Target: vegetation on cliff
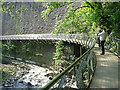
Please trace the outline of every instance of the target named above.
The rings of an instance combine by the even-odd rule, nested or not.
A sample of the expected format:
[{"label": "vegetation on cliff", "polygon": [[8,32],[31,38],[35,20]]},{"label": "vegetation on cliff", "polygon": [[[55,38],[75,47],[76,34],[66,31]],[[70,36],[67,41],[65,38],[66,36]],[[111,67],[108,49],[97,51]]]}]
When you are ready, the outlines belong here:
[{"label": "vegetation on cliff", "polygon": [[[51,13],[58,8],[65,6],[67,7],[67,11],[66,14],[63,19],[60,20],[56,22],[55,27],[55,28],[53,31],[53,33],[72,33],[76,34],[83,33],[92,34],[96,33],[98,27],[99,28],[106,28],[109,34],[111,33],[113,37],[115,37],[119,38],[120,34],[120,14],[120,3],[118,2],[46,2],[41,4],[43,4],[43,7],[47,8],[43,11],[42,11],[41,15],[44,20],[47,20],[47,16],[48,18],[50,14]],[[18,18],[20,21],[21,17],[21,12],[26,12],[24,11],[29,10],[23,6],[14,12],[11,10],[15,8],[15,3],[8,2],[4,2],[2,3],[1,4],[2,8],[1,10],[5,13],[10,13],[11,17],[14,18],[16,14],[17,16],[18,14]],[[60,42],[56,42],[56,52],[54,57],[52,58],[56,61],[56,65],[57,65],[59,61],[65,61],[61,59],[63,57],[59,58],[59,56],[62,54],[63,46],[59,47],[61,44],[57,44]],[[10,48],[8,49],[13,49],[11,48]],[[38,54],[37,54],[35,55],[40,55]]]},{"label": "vegetation on cliff", "polygon": [[[44,7],[47,7],[46,11],[42,11],[47,13],[42,13],[42,16],[45,18],[50,15],[48,14],[53,11],[55,9],[53,8],[58,8],[60,6],[66,5],[67,4],[68,11],[65,17],[61,20],[57,22],[55,26],[55,30],[53,30],[53,33],[83,33],[81,32],[90,33],[96,33],[97,28],[106,28],[109,34],[112,32],[114,37],[118,37],[119,39],[120,27],[120,8],[120,3],[118,2],[84,2],[78,3],[81,5],[79,5],[76,7],[75,7],[78,2],[69,2],[64,3],[54,2],[50,2],[43,5],[47,5]],[[49,9],[51,9],[51,10],[49,13]],[[52,10],[51,8],[52,6]]]},{"label": "vegetation on cliff", "polygon": [[[118,2],[78,2],[68,2],[64,3],[56,2],[48,2],[50,3],[45,3],[44,6],[47,7],[45,11],[42,12],[42,17],[46,20],[50,13],[56,9],[54,8],[58,8],[61,7],[65,5],[67,6],[68,10],[66,13],[66,17],[65,15],[63,19],[62,19],[57,22],[56,21],[55,30],[54,28],[53,33],[57,33],[55,34],[62,33],[78,34],[80,33],[95,34],[97,32],[97,28],[102,28],[100,29],[106,28],[109,35],[110,33],[115,39],[115,37],[120,38],[120,19],[120,3]],[[61,54],[60,51],[57,51],[57,49],[55,54],[58,58]],[[56,44],[56,48],[57,47],[61,44]],[[57,58],[55,58],[55,61],[60,60]],[[60,55],[57,54],[60,53]],[[59,47],[58,49],[60,49]],[[62,61],[61,59],[60,61]]]},{"label": "vegetation on cliff", "polygon": [[[58,21],[57,22],[55,26],[55,30],[53,30],[53,33],[83,33],[81,32],[90,33],[97,33],[95,32],[97,28],[106,28],[109,34],[112,32],[113,36],[119,38],[120,28],[120,9],[120,3],[118,2],[47,2],[43,3],[43,5],[46,9],[47,10],[42,11],[41,15],[43,16],[41,17],[45,19],[50,16],[48,15],[57,8],[61,7],[66,5],[68,9],[67,8],[66,16],[64,16],[64,18]],[[25,8],[23,7],[25,6],[21,6],[21,8],[17,8],[19,9],[15,11],[17,12],[12,12],[12,8],[13,10],[15,7],[15,3],[7,2],[2,2],[1,4],[2,8],[1,10],[6,13],[10,13],[11,17],[14,18],[15,14],[17,14],[20,21],[21,17],[21,12],[24,12],[29,9]]]}]

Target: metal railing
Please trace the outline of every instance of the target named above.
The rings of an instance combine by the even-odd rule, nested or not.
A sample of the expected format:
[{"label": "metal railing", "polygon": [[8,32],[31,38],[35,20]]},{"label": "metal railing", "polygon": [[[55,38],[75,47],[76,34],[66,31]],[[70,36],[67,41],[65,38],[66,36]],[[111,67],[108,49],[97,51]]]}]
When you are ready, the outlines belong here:
[{"label": "metal railing", "polygon": [[105,47],[111,51],[113,52],[120,57],[120,39],[111,37],[109,36],[106,41],[105,43]]},{"label": "metal railing", "polygon": [[[42,86],[42,90],[45,90],[51,88],[88,88],[90,84],[95,70],[96,64],[96,57],[94,53],[93,54],[93,49],[95,44],[95,40],[91,39],[93,40],[92,45],[92,47],[91,47],[82,55],[78,58],[64,70],[59,74],[50,82],[43,87]],[[88,44],[90,44],[89,42]],[[71,83],[73,84],[70,84]],[[72,85],[74,86],[71,86]]]},{"label": "metal railing", "polygon": [[24,34],[22,35],[12,35],[0,36],[0,40],[2,41],[3,40],[50,40],[54,41],[58,40],[67,41],[65,42],[80,44],[85,46],[88,47],[88,46],[91,47],[93,40],[92,42],[92,37],[90,37],[84,34]]},{"label": "metal railing", "polygon": [[[65,87],[72,88],[77,88],[75,87],[82,88],[88,88],[92,79],[95,69],[96,65],[96,58],[92,50],[93,48],[93,47],[91,48],[87,51],[80,57],[75,60],[75,62],[74,62],[69,66],[62,72],[58,75],[50,82],[43,87],[42,89],[45,90],[43,89],[48,89],[52,87],[53,88],[67,88]],[[72,83],[77,83],[73,85],[75,86],[72,87],[68,85],[63,85],[69,83],[72,81],[68,81],[67,83],[67,78],[64,77],[70,77],[73,76],[71,79],[75,79],[77,80],[73,80]],[[76,73],[75,76],[74,75],[73,77],[74,73]],[[57,84],[54,83],[58,82],[57,83]],[[75,71],[74,69],[75,67]]]},{"label": "metal railing", "polygon": [[76,34],[56,34],[58,35],[54,34],[50,35],[51,34],[41,34],[43,35],[33,34],[35,35],[31,34],[32,35],[28,34],[30,35],[14,35],[4,36],[0,36],[0,40],[21,40],[19,41],[24,40],[53,40],[51,41],[61,40],[66,42],[79,44],[85,47],[87,47],[88,50],[82,55],[78,58],[64,70],[59,74],[51,81],[43,87],[42,88],[42,89],[57,88],[63,88],[67,87],[78,88],[88,88],[92,79],[95,69],[96,65],[96,58],[94,52],[93,54],[93,49],[96,41],[95,38],[87,36],[88,35]]}]

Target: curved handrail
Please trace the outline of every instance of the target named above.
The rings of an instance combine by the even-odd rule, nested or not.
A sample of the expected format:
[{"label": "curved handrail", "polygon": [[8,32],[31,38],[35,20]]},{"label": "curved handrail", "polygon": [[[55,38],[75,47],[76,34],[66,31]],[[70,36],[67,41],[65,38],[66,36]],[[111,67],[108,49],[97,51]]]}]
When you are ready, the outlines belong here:
[{"label": "curved handrail", "polygon": [[[86,35],[82,34],[22,34],[20,35],[10,35],[0,36],[0,40],[60,40],[72,43],[80,44],[91,47],[91,44],[92,42],[90,37]],[[89,43],[86,42],[89,41]]]},{"label": "curved handrail", "polygon": [[63,77],[67,72],[71,70],[71,68],[72,68],[86,56],[84,55],[87,55],[94,47],[95,43],[95,39],[93,42],[94,42],[92,45],[93,46],[89,49],[82,55],[78,58],[70,65],[62,72],[59,74],[51,81],[42,88],[42,90],[44,90],[48,89],[54,85],[61,77],[62,79],[62,75]]},{"label": "curved handrail", "polygon": [[110,50],[114,53],[119,57],[120,57],[120,39],[111,37],[109,36],[106,41],[105,44],[106,48]]},{"label": "curved handrail", "polygon": [[[62,72],[55,77],[52,81],[45,85],[42,89],[47,89],[51,87],[60,79],[61,79],[61,77],[67,73],[67,72],[71,70],[71,68],[73,68],[78,62],[82,61],[82,60],[93,48],[95,44],[95,37],[94,40],[91,40],[94,38],[88,37],[90,36],[85,36],[81,34],[62,34],[58,35],[54,34],[53,35],[47,34],[40,35],[36,34],[36,36],[34,36],[35,34],[33,35],[22,35],[24,36],[19,35],[15,35],[15,38],[14,35],[5,36],[1,36],[0,39],[1,40],[10,40],[8,39],[13,40],[22,40],[22,39],[26,40],[24,39],[31,40],[31,39],[34,40],[32,39],[37,40],[35,39],[40,40],[38,39],[45,40],[59,40],[66,41],[79,44],[83,45],[89,48],[85,53],[78,58],[70,65]],[[49,39],[48,37],[49,35]]]},{"label": "curved handrail", "polygon": [[93,47],[88,50],[80,57],[75,60],[75,62],[74,62],[69,66],[62,72],[56,76],[53,80],[44,86],[42,90],[47,89],[48,89],[54,85],[62,76],[66,73],[74,66],[81,60],[82,60],[82,59],[86,54],[90,52],[91,49],[93,49],[94,45]]}]

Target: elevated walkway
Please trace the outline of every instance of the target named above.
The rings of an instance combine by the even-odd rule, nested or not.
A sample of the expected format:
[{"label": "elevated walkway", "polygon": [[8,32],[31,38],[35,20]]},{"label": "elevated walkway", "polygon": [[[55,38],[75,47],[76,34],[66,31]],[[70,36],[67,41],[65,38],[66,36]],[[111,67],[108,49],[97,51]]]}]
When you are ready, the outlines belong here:
[{"label": "elevated walkway", "polygon": [[[95,54],[97,58],[97,63],[95,73],[93,79],[91,83],[90,88],[114,88],[118,89],[119,88],[118,79],[118,75],[119,77],[118,72],[119,74],[118,68],[118,64],[119,58],[109,51],[107,50],[105,51],[105,55],[100,55],[101,51],[98,47],[98,45],[95,45],[94,50]],[[0,41],[5,40],[50,40],[54,41],[58,40],[67,41],[65,42],[80,44],[84,46],[88,46],[91,47],[94,45],[93,38],[91,37],[85,36],[81,34],[57,34],[59,35],[53,34],[28,34],[24,35],[14,35],[0,36]],[[52,83],[55,83],[54,80],[58,81],[57,80],[60,78],[76,64],[81,58],[78,59],[78,60],[73,63],[73,65],[69,65],[71,66],[67,68],[67,71],[65,70],[56,77],[56,79],[52,80],[54,81]],[[51,84],[51,85],[48,84],[50,88],[53,85]],[[92,48],[89,50],[94,49]],[[83,58],[85,55],[84,53]],[[87,51],[86,55],[88,53]]]},{"label": "elevated walkway", "polygon": [[90,46],[91,47],[93,43],[93,37],[89,37],[88,35],[80,34],[23,34],[19,35],[10,35],[0,36],[0,41],[5,40],[46,40],[50,41],[48,40],[52,41],[56,41],[60,40],[66,42],[78,44],[80,44],[86,47]]},{"label": "elevated walkway", "polygon": [[95,45],[94,51],[96,55],[97,59],[96,71],[95,72],[90,88],[117,88],[119,87],[118,80],[118,62],[119,58],[109,51],[107,50],[105,50],[105,55],[100,55],[101,51],[98,46],[99,45]]}]

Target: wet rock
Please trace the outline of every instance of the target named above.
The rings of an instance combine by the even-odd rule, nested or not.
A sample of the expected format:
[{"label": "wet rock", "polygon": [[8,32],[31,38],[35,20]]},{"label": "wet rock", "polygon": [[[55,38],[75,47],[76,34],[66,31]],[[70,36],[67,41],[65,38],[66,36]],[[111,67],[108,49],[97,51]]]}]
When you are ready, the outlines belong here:
[{"label": "wet rock", "polygon": [[2,60],[2,64],[7,64],[11,63],[11,60],[8,58],[3,58]]},{"label": "wet rock", "polygon": [[29,87],[33,86],[29,81],[27,84],[28,88]]},{"label": "wet rock", "polygon": [[[47,84],[47,83],[53,79],[53,77],[55,77],[58,73],[57,71],[53,71],[47,68],[46,67],[47,66],[43,65],[45,67],[42,67],[35,65],[22,63],[18,63],[14,62],[13,66],[14,64],[16,68],[18,68],[20,69],[17,69],[16,76],[16,77],[10,77],[7,81],[6,79],[6,83],[5,81],[3,85],[5,87],[15,87],[19,88],[23,87],[21,88],[31,87],[35,87],[39,86],[37,87],[42,87]],[[19,78],[16,78],[17,76]],[[29,66],[29,70],[28,68]]]},{"label": "wet rock", "polygon": [[38,26],[38,29],[40,29],[40,26]]},{"label": "wet rock", "polygon": [[19,81],[19,83],[23,83],[23,81]]},{"label": "wet rock", "polygon": [[16,60],[22,61],[22,59],[20,58],[16,58]]},{"label": "wet rock", "polygon": [[17,81],[19,79],[15,78],[14,77],[14,81]]},{"label": "wet rock", "polygon": [[51,80],[54,78],[51,76],[48,78]]},{"label": "wet rock", "polygon": [[43,64],[42,63],[42,67],[45,67],[47,65]]},{"label": "wet rock", "polygon": [[5,87],[9,87],[9,85],[8,84],[4,84]]},{"label": "wet rock", "polygon": [[38,83],[41,83],[40,79],[39,81],[38,79]]}]

